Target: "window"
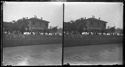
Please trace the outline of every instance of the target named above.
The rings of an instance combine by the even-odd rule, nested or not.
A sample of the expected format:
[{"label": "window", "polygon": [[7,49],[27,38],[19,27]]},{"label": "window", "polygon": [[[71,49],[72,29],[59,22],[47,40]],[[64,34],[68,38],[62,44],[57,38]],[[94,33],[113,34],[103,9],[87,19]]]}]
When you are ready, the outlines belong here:
[{"label": "window", "polygon": [[32,25],[35,25],[35,22],[32,22]]},{"label": "window", "polygon": [[49,24],[45,24],[47,28],[48,25]]}]

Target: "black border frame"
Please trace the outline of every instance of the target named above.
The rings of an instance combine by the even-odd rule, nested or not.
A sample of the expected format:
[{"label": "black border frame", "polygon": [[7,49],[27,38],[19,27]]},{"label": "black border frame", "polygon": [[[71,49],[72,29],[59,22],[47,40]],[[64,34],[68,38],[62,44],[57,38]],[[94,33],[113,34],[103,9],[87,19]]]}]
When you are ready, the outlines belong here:
[{"label": "black border frame", "polygon": [[[50,0],[43,0],[43,1],[40,0],[12,0],[10,1],[10,0],[2,0],[1,3],[2,6],[1,6],[1,15],[0,16],[1,17],[1,23],[0,24],[1,24],[1,32],[3,32],[3,29],[2,28],[3,28],[3,23],[2,22],[3,22],[3,4],[4,2],[11,2],[12,1],[12,2],[52,2]],[[100,0],[69,0],[69,1],[68,0],[66,2],[107,2],[108,3],[108,2],[122,2],[123,4],[124,5],[124,0],[101,0],[101,1]],[[64,35],[62,35],[62,65],[61,66],[69,66],[69,65],[64,65],[64,59],[63,59],[63,56],[64,56]],[[123,47],[124,47],[124,41],[125,41],[125,37],[124,37],[124,6],[123,6]],[[1,45],[1,50],[2,52],[1,52],[1,58],[3,58],[2,54],[3,54],[3,42],[2,42],[3,41],[3,36],[2,37],[3,33],[1,33],[1,43],[2,45]],[[65,4],[63,3],[63,23],[64,23],[64,16],[66,15],[64,13],[65,13],[65,10],[64,9],[65,9]],[[123,49],[123,65],[125,64],[125,62],[124,62],[124,49]],[[1,59],[1,66],[3,66],[2,63],[3,60]],[[86,65],[76,65],[76,66],[86,66]],[[63,31],[62,31],[63,33],[62,34],[64,34],[64,32],[63,31],[64,31],[64,28],[63,28]],[[75,65],[71,65],[71,66],[75,66]],[[102,65],[98,65],[98,66],[102,66]],[[63,27],[64,27],[64,24],[63,24]],[[90,64],[89,66],[91,66]],[[53,65],[52,65],[53,66]],[[58,66],[58,65],[57,65]],[[60,66],[60,65],[59,65]],[[87,65],[88,66],[88,65]],[[93,65],[92,65],[93,66]],[[107,65],[106,65],[107,66]],[[114,66],[114,65],[113,65]],[[119,65],[118,65],[119,66]],[[120,66],[121,66],[121,65]]]}]

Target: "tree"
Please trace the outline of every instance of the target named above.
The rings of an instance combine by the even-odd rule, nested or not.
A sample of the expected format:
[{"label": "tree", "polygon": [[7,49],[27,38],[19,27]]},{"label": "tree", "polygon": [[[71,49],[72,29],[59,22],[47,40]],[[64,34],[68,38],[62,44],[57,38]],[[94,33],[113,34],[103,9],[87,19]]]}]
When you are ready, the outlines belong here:
[{"label": "tree", "polygon": [[3,28],[4,30],[2,31],[12,32],[16,30],[17,30],[17,29],[15,24],[11,22],[3,22]]},{"label": "tree", "polygon": [[58,32],[57,31],[57,25],[56,27],[54,27],[50,30],[54,33]]},{"label": "tree", "polygon": [[115,32],[115,27],[116,26],[112,27],[106,30],[108,31],[106,32],[113,33]]},{"label": "tree", "polygon": [[17,23],[16,21],[18,28],[18,30],[23,33],[24,31],[28,31],[25,29],[28,28],[28,20],[26,18],[22,18],[22,19],[17,20]]}]

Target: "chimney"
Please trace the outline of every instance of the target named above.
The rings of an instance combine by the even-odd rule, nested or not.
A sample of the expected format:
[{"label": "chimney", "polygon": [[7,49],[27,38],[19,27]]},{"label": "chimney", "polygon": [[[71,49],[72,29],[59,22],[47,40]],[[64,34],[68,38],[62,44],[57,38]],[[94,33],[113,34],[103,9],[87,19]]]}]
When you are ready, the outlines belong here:
[{"label": "chimney", "polygon": [[100,21],[100,16],[99,19]]},{"label": "chimney", "polygon": [[41,17],[41,20],[43,20],[43,17]]},{"label": "chimney", "polygon": [[86,17],[85,18],[86,20]]},{"label": "chimney", "polygon": [[28,19],[28,17],[25,18]]},{"label": "chimney", "polygon": [[34,18],[37,18],[36,14],[35,16],[34,14]]},{"label": "chimney", "polygon": [[95,18],[95,16],[92,16],[92,18]]}]

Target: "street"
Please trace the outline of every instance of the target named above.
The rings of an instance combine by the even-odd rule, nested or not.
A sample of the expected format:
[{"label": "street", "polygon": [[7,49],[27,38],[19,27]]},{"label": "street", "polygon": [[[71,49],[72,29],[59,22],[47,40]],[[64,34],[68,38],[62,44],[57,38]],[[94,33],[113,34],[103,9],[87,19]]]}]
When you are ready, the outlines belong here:
[{"label": "street", "polygon": [[29,66],[33,65],[34,66],[49,65],[61,65],[62,55],[62,51],[61,44],[56,44],[52,45],[38,45],[26,46],[10,47],[3,48],[3,64],[6,65],[20,66],[23,65],[21,66],[25,65],[23,66]]},{"label": "street", "polygon": [[107,65],[118,64],[122,64],[122,44],[106,44],[102,45],[93,45],[83,46],[67,47],[64,48],[64,64],[70,63],[68,64],[73,65],[75,64],[76,65],[92,65],[90,64],[96,65],[100,64],[102,65],[109,64]]}]

